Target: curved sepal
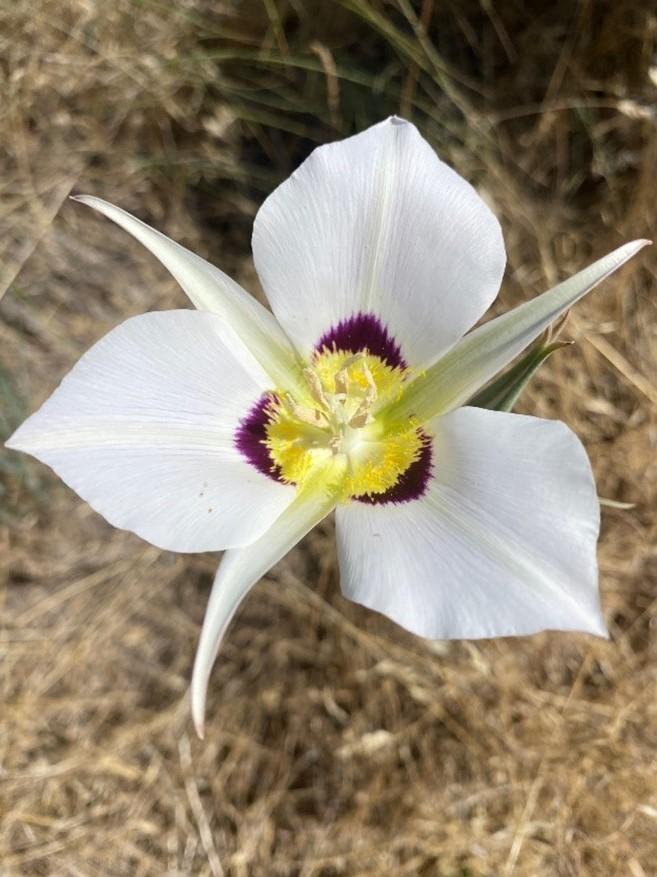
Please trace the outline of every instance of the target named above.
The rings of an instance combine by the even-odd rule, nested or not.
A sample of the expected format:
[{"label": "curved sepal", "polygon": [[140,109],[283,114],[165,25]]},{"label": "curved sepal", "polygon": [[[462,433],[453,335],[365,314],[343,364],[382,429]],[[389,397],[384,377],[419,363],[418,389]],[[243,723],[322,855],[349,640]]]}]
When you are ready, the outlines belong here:
[{"label": "curved sepal", "polygon": [[191,686],[192,715],[197,733],[202,739],[204,732],[204,715],[208,680],[224,634],[235,612],[246,595],[262,576],[335,507],[345,473],[344,464],[336,460],[316,473],[291,504],[262,537],[247,547],[226,552],[216,574],[203,625],[195,660]]},{"label": "curved sepal", "polygon": [[413,416],[424,422],[434,416],[444,414],[462,405],[566,311],[651,241],[638,240],[624,245],[545,293],[486,323],[467,335],[444,356],[417,378],[407,389],[402,398],[388,409],[387,416],[393,418]]},{"label": "curved sepal", "polygon": [[124,229],[150,251],[176,279],[197,309],[214,313],[222,317],[278,386],[290,388],[298,381],[295,353],[289,341],[272,314],[230,277],[208,262],[125,211],[97,197],[78,194],[72,199],[95,209]]}]

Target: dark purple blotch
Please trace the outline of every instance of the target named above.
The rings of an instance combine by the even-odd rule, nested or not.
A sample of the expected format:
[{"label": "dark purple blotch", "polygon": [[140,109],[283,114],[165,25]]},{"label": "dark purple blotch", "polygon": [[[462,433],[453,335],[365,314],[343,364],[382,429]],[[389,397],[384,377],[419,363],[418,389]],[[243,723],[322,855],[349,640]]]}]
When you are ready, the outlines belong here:
[{"label": "dark purple blotch", "polygon": [[376,505],[393,503],[400,504],[421,498],[426,492],[432,471],[432,446],[427,436],[419,456],[400,477],[396,484],[383,493],[375,494],[368,494],[352,497],[357,501],[368,504]]},{"label": "dark purple blotch", "polygon": [[356,353],[367,350],[369,354],[378,356],[391,367],[405,368],[406,364],[399,346],[389,333],[387,329],[375,315],[367,313],[358,313],[342,320],[323,335],[314,349],[319,354],[325,349],[332,350],[338,350]]},{"label": "dark purple blotch", "polygon": [[276,398],[271,394],[265,394],[258,401],[243,420],[241,420],[235,434],[234,443],[236,448],[244,458],[260,472],[279,482],[283,483],[282,474],[279,467],[272,461],[269,451],[265,443],[267,437],[266,428],[270,420],[270,409]]}]

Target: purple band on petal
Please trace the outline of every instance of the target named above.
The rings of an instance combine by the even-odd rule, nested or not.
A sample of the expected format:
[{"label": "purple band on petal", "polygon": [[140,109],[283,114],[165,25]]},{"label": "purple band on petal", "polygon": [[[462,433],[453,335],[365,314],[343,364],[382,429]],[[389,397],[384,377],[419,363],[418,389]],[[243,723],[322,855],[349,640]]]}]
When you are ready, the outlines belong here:
[{"label": "purple band on petal", "polygon": [[270,394],[265,394],[258,401],[243,420],[241,420],[235,434],[234,441],[235,446],[242,456],[259,471],[276,481],[283,482],[279,467],[274,464],[265,443],[267,437],[266,428],[270,420],[269,409],[275,398]]},{"label": "purple band on petal", "polygon": [[355,353],[366,350],[370,353],[379,357],[392,367],[406,368],[406,364],[399,346],[388,332],[386,328],[375,315],[366,313],[357,313],[341,321],[322,336],[315,348],[316,352],[320,352],[325,349],[331,350],[335,349]]},{"label": "purple band on petal", "polygon": [[425,493],[432,473],[432,446],[427,436],[427,440],[423,446],[419,457],[400,477],[397,483],[383,494],[369,494],[353,497],[357,501],[374,505],[391,503],[400,504],[421,498]]}]

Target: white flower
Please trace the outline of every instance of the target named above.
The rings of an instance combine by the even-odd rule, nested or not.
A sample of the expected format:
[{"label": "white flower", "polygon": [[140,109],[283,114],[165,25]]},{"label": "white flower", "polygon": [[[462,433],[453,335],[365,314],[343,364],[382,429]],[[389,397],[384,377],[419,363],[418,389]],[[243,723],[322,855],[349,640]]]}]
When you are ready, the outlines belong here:
[{"label": "white flower", "polygon": [[226,626],[249,589],[319,521],[336,508],[338,553],[343,591],[349,598],[381,612],[414,633],[429,638],[470,638],[526,634],[548,628],[607,634],[599,606],[596,562],[599,510],[591,468],[580,441],[563,423],[461,406],[562,313],[648,242],[628,243],[554,289],[465,335],[495,299],[504,269],[505,253],[499,223],[471,186],[441,162],[412,125],[394,117],[344,141],[320,147],[262,204],[253,233],[254,260],[274,316],[219,270],[116,207],[94,197],[79,197],[134,235],[170,270],[198,309],[153,313],[127,320],[88,351],[45,404],[6,443],[46,462],[104,518],[163,548],[183,552],[226,550],[214,583],[201,636],[192,682],[192,710],[201,734],[207,680]]}]

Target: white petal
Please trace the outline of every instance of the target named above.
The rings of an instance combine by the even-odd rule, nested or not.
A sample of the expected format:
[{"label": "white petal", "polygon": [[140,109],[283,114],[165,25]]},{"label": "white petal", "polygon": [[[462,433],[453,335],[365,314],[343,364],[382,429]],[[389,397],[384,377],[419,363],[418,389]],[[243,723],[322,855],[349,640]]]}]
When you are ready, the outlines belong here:
[{"label": "white petal", "polygon": [[258,541],[247,547],[226,552],[216,575],[206,613],[195,660],[191,686],[192,715],[198,735],[203,738],[204,715],[208,680],[224,634],[236,610],[248,592],[266,572],[280,560],[295,544],[335,507],[335,492],[340,475],[334,466],[326,471],[318,474],[317,479],[304,490]]},{"label": "white petal", "polygon": [[82,195],[73,199],[96,209],[128,232],[150,251],[171,272],[197,309],[217,313],[227,322],[250,351],[271,376],[275,385],[283,387],[291,385],[290,371],[294,368],[295,355],[288,340],[272,314],[227,275],[214,266],[123,210],[99,198]]},{"label": "white petal", "polygon": [[27,452],[51,466],[63,480],[113,525],[133,531],[156,546],[175,551],[206,551],[247,544],[259,537],[294,498],[294,489],[274,481],[243,460],[233,443],[237,425],[270,386],[269,378],[217,315],[182,310],[148,314],[130,319],[105,336],[83,356],[44,405],[16,431],[6,445]]},{"label": "white petal", "polygon": [[590,463],[578,438],[562,423],[500,412],[462,408],[433,423],[433,476],[423,498],[400,505],[368,505],[356,503],[338,507],[337,529],[342,588],[347,597],[383,613],[410,631],[428,638],[473,638],[528,634],[547,629],[588,631],[606,637],[597,588],[596,544],[599,527],[599,509]]},{"label": "white petal", "polygon": [[439,159],[412,124],[393,117],[343,141],[320,146],[265,202],[256,216],[252,248],[257,269],[275,315],[298,349],[307,354],[326,332],[342,320],[358,312],[376,315],[396,340],[409,364],[425,366],[456,341],[479,319],[496,296],[504,268],[505,252],[499,223],[472,187]]},{"label": "white petal", "polygon": [[525,348],[562,314],[650,242],[646,240],[638,240],[624,245],[557,286],[474,330],[414,382],[408,389],[399,403],[393,406],[395,416],[404,417],[411,414],[422,421],[451,410],[464,403]]}]

